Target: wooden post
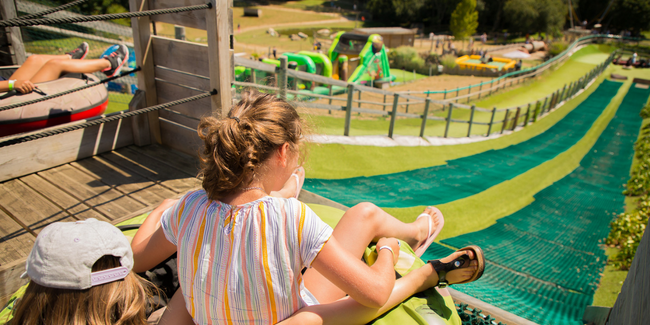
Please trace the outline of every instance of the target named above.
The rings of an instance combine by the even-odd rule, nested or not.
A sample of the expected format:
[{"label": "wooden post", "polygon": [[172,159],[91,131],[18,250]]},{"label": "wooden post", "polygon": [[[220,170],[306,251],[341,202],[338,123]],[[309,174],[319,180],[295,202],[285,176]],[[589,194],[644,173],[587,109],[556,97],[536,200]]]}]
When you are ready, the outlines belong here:
[{"label": "wooden post", "polygon": [[[13,51],[12,63],[15,65],[22,65],[25,61],[26,57],[25,50],[20,27],[8,27],[5,28],[7,39],[9,42]],[[8,20],[17,18],[16,5],[14,1],[9,0],[0,1],[0,13],[3,20]]]},{"label": "wooden post", "polygon": [[256,71],[256,69],[252,68],[251,69],[252,83],[257,84]]},{"label": "wooden post", "polygon": [[427,98],[425,101],[425,106],[423,116],[422,125],[421,123],[420,137],[424,137],[424,134],[427,120],[428,112],[430,106],[431,100]]},{"label": "wooden post", "polygon": [[446,124],[445,128],[444,137],[447,138],[448,134],[448,132],[452,116],[453,107],[453,103],[449,103],[449,108],[448,115],[446,120]]},{"label": "wooden post", "polygon": [[535,109],[533,115],[533,122],[536,122],[539,113],[540,107],[541,102],[538,100],[536,104]]},{"label": "wooden post", "polygon": [[472,85],[470,83],[468,90],[468,94],[467,103],[469,103],[470,102],[471,92]]},{"label": "wooden post", "polygon": [[175,39],[182,40],[186,40],[186,31],[184,26],[176,26],[175,24],[174,28],[175,34]]},{"label": "wooden post", "polygon": [[459,89],[461,87],[457,87],[456,91],[456,95],[455,98],[456,96],[456,101],[454,102],[458,103]]},{"label": "wooden post", "polygon": [[279,91],[278,91],[280,98],[284,99],[286,100],[288,79],[287,72],[288,60],[286,56],[282,56],[279,58],[280,64],[280,65],[278,73],[278,85]]},{"label": "wooden post", "polygon": [[517,108],[514,119],[513,124],[511,130],[514,131],[518,123],[518,121],[520,114],[520,107],[517,107]]},{"label": "wooden post", "polygon": [[398,105],[399,97],[399,93],[395,93],[394,98],[391,115],[391,118],[389,128],[388,137],[392,138],[393,136],[394,127],[396,118]]},{"label": "wooden post", "polygon": [[353,97],[355,89],[355,85],[353,83],[349,83],[347,87],[348,96],[347,99],[346,112],[344,130],[344,134],[345,136],[349,136],[350,125],[351,121],[351,117],[353,102]]},{"label": "wooden post", "polygon": [[540,115],[543,115],[546,108],[547,103],[549,99],[549,96],[545,97],[544,101],[541,107]]},{"label": "wooden post", "polygon": [[525,120],[524,125],[524,127],[527,126],[530,118],[530,113],[531,103],[529,103],[527,108]]},{"label": "wooden post", "polygon": [[470,137],[472,125],[473,124],[473,120],[476,106],[474,105],[471,106],[471,111],[470,115],[467,137]]},{"label": "wooden post", "polygon": [[358,102],[359,100],[358,105],[359,109],[361,106],[361,101],[360,103],[361,99],[361,91],[358,91]]},{"label": "wooden post", "polygon": [[[132,117],[132,124],[133,140],[135,145],[140,146],[145,146],[151,144],[151,135],[149,129],[149,123],[147,114],[141,114]],[[142,90],[138,89],[129,103],[128,108],[129,111],[135,111],[146,107],[146,93]]]},{"label": "wooden post", "polygon": [[562,89],[561,93],[559,97],[558,103],[564,101],[565,97],[566,90],[567,88],[567,86],[566,83]]},{"label": "wooden post", "polygon": [[234,53],[231,53],[231,36],[232,22],[229,17],[231,11],[232,1],[209,0],[213,7],[206,10],[206,24],[208,44],[208,58],[210,77],[210,88],[216,90],[218,94],[211,96],[211,105],[212,115],[216,117],[221,117],[232,105],[231,93],[232,77],[234,73],[234,66],[231,64]]},{"label": "wooden post", "polygon": [[[149,15],[131,19],[133,34],[134,51],[136,59],[136,63],[142,70],[136,74],[138,82],[138,89],[145,91],[146,107],[158,105],[155,81],[155,75],[153,59],[153,49],[150,30],[151,22]],[[162,144],[162,138],[160,132],[159,114],[157,110],[147,113],[151,140],[158,144]],[[130,12],[136,12],[149,9],[148,3],[143,0],[129,0]]]},{"label": "wooden post", "polygon": [[409,103],[410,102],[409,98],[406,98],[407,103],[405,108],[405,112],[408,113]]},{"label": "wooden post", "polygon": [[503,134],[504,130],[505,130],[509,115],[510,111],[509,109],[506,109],[506,111],[504,119],[502,125],[501,134]]},{"label": "wooden post", "polygon": [[493,108],[490,121],[488,126],[488,130],[486,136],[487,137],[489,137],[493,124],[496,111],[496,107],[493,107]]},{"label": "wooden post", "polygon": [[481,97],[481,94],[483,82],[481,82],[479,86],[479,88],[478,99],[482,98]]},{"label": "wooden post", "polygon": [[[387,96],[385,93],[383,96],[383,103],[386,104]],[[386,108],[386,105],[383,105],[383,109],[385,112]]]},{"label": "wooden post", "polygon": [[[443,100],[446,100],[447,95],[447,91],[445,88],[444,91]],[[443,110],[444,112],[444,107]]]}]

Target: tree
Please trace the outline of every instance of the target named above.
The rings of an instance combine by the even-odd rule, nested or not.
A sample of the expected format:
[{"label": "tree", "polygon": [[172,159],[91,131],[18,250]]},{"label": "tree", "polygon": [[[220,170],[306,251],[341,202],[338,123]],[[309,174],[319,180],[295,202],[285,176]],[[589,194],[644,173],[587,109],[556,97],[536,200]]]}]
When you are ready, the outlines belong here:
[{"label": "tree", "polygon": [[611,27],[621,30],[631,30],[636,34],[640,33],[641,31],[650,29],[650,20],[647,18],[650,17],[650,0],[619,0],[614,3],[611,16]]},{"label": "tree", "polygon": [[557,35],[562,29],[564,25],[568,8],[566,4],[561,0],[508,0],[504,6],[504,12],[507,18],[511,32],[520,32],[524,33],[541,32],[551,33]]},{"label": "tree", "polygon": [[457,40],[458,39],[464,39],[475,33],[478,26],[478,13],[476,10],[476,0],[462,0],[456,7],[456,9],[452,12],[450,24],[450,29]]}]

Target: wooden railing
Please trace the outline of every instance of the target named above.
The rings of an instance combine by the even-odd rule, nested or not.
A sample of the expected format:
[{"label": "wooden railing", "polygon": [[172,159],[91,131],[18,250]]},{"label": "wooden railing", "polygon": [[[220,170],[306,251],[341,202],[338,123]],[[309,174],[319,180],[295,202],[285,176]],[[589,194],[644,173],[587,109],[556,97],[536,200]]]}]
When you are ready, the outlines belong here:
[{"label": "wooden railing", "polygon": [[[255,70],[263,71],[274,76],[267,85],[261,85],[257,79],[249,82],[233,82],[235,86],[241,88],[250,87],[275,92],[281,97],[291,99],[300,107],[345,112],[344,136],[350,135],[350,130],[352,113],[363,113],[376,114],[390,117],[388,136],[393,137],[396,118],[401,117],[422,119],[419,136],[424,137],[427,121],[445,121],[443,137],[448,137],[451,123],[467,124],[467,136],[471,135],[473,126],[479,125],[487,128],[485,136],[498,132],[502,133],[520,126],[525,126],[535,121],[584,88],[606,68],[613,58],[613,54],[578,80],[565,85],[549,95],[521,106],[500,109],[479,107],[457,103],[462,99],[479,98],[524,80],[538,75],[553,65],[549,63],[517,73],[512,73],[509,80],[506,76],[476,85],[456,89],[457,96],[449,98],[435,99],[428,97],[421,97],[406,93],[393,92],[346,82],[304,72],[286,69],[286,58],[280,58],[281,66],[277,67],[259,62],[237,57],[234,64],[252,69],[251,75],[256,76]],[[288,87],[288,77],[299,80],[308,81],[330,88],[329,95],[321,95]],[[489,122],[475,120],[476,112],[489,113],[490,118]],[[467,119],[454,118],[452,114],[460,109],[469,112]],[[573,51],[595,38],[585,38],[577,41],[572,47]],[[346,96],[332,96],[333,87],[345,88]],[[568,58],[568,49],[562,57],[555,59],[552,63],[559,64]],[[443,116],[435,116],[430,113],[447,110]],[[457,93],[465,89],[469,90],[467,94],[461,95]],[[497,113],[503,113],[503,118],[496,119]],[[376,100],[378,96],[383,96],[383,101]],[[484,89],[482,85],[490,85]],[[368,97],[375,100],[362,99]],[[473,92],[472,88],[479,90]]]}]

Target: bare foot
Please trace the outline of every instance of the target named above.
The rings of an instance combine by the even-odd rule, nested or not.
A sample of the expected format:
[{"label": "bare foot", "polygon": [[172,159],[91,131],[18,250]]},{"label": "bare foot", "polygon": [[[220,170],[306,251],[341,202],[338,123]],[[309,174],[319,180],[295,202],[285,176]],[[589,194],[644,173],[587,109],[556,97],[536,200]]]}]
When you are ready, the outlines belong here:
[{"label": "bare foot", "polygon": [[[439,260],[444,263],[451,262],[466,254],[470,257],[470,262],[458,269],[451,271],[446,274],[446,279],[449,284],[458,283],[465,281],[471,278],[477,269],[478,267],[478,263],[475,259],[475,255],[473,251],[469,250],[455,252],[444,258]],[[426,265],[432,269],[432,273],[427,280],[427,284],[431,287],[438,285],[439,279],[438,275],[433,268],[432,264],[429,263]]]},{"label": "bare foot", "polygon": [[[434,234],[438,233],[443,223],[440,211],[436,208],[429,206],[423,212],[413,223],[413,224],[417,226],[419,230],[418,235],[416,238],[416,242],[410,244],[418,256],[422,255],[427,248],[422,246],[425,245],[428,247],[432,240],[431,239],[427,245],[427,240]],[[418,250],[422,251],[418,254]]]}]

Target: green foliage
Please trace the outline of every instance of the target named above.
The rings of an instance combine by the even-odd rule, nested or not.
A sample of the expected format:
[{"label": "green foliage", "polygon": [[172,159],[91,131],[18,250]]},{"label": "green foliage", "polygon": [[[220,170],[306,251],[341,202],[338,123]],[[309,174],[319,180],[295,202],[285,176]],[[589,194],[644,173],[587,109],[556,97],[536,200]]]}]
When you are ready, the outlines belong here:
[{"label": "green foliage", "polygon": [[648,217],[650,213],[650,196],[646,195],[639,199],[637,210],[629,213],[624,213],[619,215],[616,220],[611,223],[611,231],[606,241],[607,245],[612,245],[620,248],[619,253],[611,259],[612,262],[615,267],[622,270],[628,270],[632,262],[648,222]]},{"label": "green foliage", "polygon": [[509,22],[511,31],[517,31],[525,33],[532,32],[543,32],[557,35],[563,28],[565,21],[565,17],[568,11],[566,3],[561,0],[507,0],[503,8],[506,18]]},{"label": "green foliage", "polygon": [[568,43],[559,41],[561,42],[554,42],[549,45],[548,54],[552,57],[553,57],[559,54],[567,49],[568,45]]},{"label": "green foliage", "polygon": [[611,24],[619,29],[630,29],[636,32],[650,29],[650,20],[647,18],[650,17],[650,0],[619,0],[614,3],[612,10],[612,22]]},{"label": "green foliage", "polygon": [[455,63],[456,57],[456,56],[452,54],[447,54],[442,56],[440,61],[443,66],[450,69],[455,67],[456,65],[456,61]]},{"label": "green foliage", "polygon": [[438,56],[436,53],[426,54],[427,53],[419,54],[413,47],[407,46],[401,46],[392,50],[388,54],[388,58],[391,62],[392,67],[409,71],[415,70],[417,73],[427,75],[429,74],[429,67],[432,65],[437,68],[438,60]]},{"label": "green foliage", "polygon": [[469,36],[475,33],[478,26],[478,11],[476,11],[476,0],[461,0],[456,7],[451,16],[450,26],[449,27],[456,39],[465,39]]},{"label": "green foliage", "polygon": [[365,7],[373,16],[373,19],[385,22],[390,25],[401,24],[417,21],[420,14],[420,10],[425,2],[425,0],[368,0]]}]

